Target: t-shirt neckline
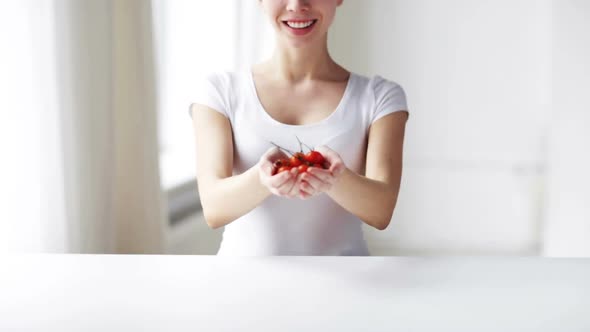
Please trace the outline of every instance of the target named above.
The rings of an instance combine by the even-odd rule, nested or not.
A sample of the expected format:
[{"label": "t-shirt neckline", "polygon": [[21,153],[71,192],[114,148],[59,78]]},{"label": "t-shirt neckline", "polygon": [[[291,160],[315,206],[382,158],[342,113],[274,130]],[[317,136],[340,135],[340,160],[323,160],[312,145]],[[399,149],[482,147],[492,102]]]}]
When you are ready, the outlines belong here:
[{"label": "t-shirt neckline", "polygon": [[336,117],[337,114],[343,111],[352,89],[353,81],[355,74],[352,72],[349,73],[349,77],[343,94],[339,102],[334,111],[333,111],[325,118],[319,121],[313,123],[297,125],[287,124],[279,121],[272,117],[266,110],[262,104],[259,97],[253,77],[253,73],[250,68],[247,72],[248,79],[252,95],[257,107],[258,111],[262,113],[262,116],[271,122],[277,125],[294,128],[305,128],[319,126],[325,124],[329,122]]}]

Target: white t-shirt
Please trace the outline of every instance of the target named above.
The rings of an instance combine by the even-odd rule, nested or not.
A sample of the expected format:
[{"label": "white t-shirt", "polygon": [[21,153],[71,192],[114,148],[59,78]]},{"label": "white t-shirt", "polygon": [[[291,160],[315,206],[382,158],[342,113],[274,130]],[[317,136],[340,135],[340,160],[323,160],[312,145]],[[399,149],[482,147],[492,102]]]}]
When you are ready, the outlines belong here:
[{"label": "white t-shirt", "polygon": [[[261,156],[271,147],[270,141],[292,151],[300,151],[296,136],[311,147],[325,145],[339,153],[348,168],[360,174],[364,174],[364,169],[368,132],[371,124],[385,115],[398,111],[407,111],[406,98],[402,86],[378,76],[370,78],[352,72],[340,103],[331,115],[319,122],[305,125],[289,125],[277,121],[265,111],[257,95],[251,71],[217,73],[208,75],[194,91],[191,101],[212,108],[228,118],[232,127],[234,143],[234,175],[242,173],[256,164]],[[306,200],[284,198],[272,195],[250,212],[225,226],[218,255],[348,255],[363,256],[369,254],[362,230],[362,221],[336,203],[327,194],[320,194]]]}]

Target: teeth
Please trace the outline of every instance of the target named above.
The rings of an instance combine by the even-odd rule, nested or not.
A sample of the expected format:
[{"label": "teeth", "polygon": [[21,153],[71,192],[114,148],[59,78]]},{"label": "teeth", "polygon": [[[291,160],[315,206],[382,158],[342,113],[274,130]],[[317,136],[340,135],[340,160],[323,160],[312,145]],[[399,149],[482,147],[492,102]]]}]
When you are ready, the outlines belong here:
[{"label": "teeth", "polygon": [[300,29],[306,28],[310,26],[314,22],[312,19],[311,21],[303,22],[293,22],[287,21],[287,25],[291,27],[291,28]]}]

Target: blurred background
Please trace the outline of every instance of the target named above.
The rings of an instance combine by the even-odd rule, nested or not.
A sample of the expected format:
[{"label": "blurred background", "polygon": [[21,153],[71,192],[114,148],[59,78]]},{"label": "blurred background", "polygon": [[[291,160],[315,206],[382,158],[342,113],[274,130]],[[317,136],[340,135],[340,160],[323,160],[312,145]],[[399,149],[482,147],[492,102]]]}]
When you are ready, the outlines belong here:
[{"label": "blurred background", "polygon": [[[270,56],[273,48],[273,33],[255,0],[0,0],[0,102],[3,118],[0,130],[2,149],[0,229],[0,251],[17,252],[145,254],[216,254],[223,229],[210,230],[202,218],[197,190],[193,135],[188,109],[197,77],[213,70],[237,70]],[[344,0],[328,38],[333,57],[348,69],[364,75],[379,74],[404,86],[412,113],[406,132],[403,179],[399,200],[390,226],[383,232],[365,227],[365,235],[373,255],[501,255],[590,256],[590,99],[590,2],[583,0],[502,0],[484,3],[465,0]]]}]

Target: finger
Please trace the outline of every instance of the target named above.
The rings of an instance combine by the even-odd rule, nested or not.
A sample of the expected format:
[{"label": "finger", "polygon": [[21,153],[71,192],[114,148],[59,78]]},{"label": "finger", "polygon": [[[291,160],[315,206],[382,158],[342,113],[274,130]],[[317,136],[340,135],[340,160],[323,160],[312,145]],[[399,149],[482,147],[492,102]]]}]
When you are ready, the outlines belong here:
[{"label": "finger", "polygon": [[332,176],[337,177],[339,176],[343,173],[345,169],[345,165],[343,163],[339,162],[332,164],[329,169],[329,171],[334,175]]},{"label": "finger", "polygon": [[317,147],[314,149],[319,152],[327,159],[332,162],[333,161],[336,159],[341,159],[340,157],[335,151],[324,145]]},{"label": "finger", "polygon": [[292,190],[298,186],[296,186],[297,182],[297,177],[294,175],[298,174],[296,169],[292,169],[292,170],[288,172],[283,172],[289,174],[289,180],[282,184],[278,189],[282,196],[291,197],[295,197],[293,196],[297,194]]},{"label": "finger", "polygon": [[270,162],[271,158],[270,157],[277,154],[277,153],[281,151],[276,147],[271,147],[263,154],[262,159],[269,160]]},{"label": "finger", "polygon": [[298,175],[298,170],[295,168],[291,170],[291,172],[294,178],[294,184],[288,194],[289,197],[297,197],[299,193],[299,187],[301,179],[300,175]]},{"label": "finger", "polygon": [[287,182],[288,180],[292,178],[292,175],[288,172],[282,172],[270,177],[269,181],[269,185],[272,187],[277,188],[281,186]]},{"label": "finger", "polygon": [[301,195],[313,196],[319,194],[319,192],[315,190],[310,186],[304,182],[300,185],[299,190]]},{"label": "finger", "polygon": [[313,196],[313,195],[310,194],[303,191],[300,191],[299,195],[300,199],[305,200],[306,200]]},{"label": "finger", "polygon": [[262,159],[268,161],[272,164],[276,160],[284,158],[288,158],[288,156],[282,151],[279,148],[275,147],[271,147],[265,152],[261,158]]},{"label": "finger", "polygon": [[274,168],[273,166],[263,162],[260,166],[259,172],[260,180],[262,184],[268,187],[276,187],[285,182],[289,178],[289,174],[284,174],[284,172],[273,174]]},{"label": "finger", "polygon": [[324,155],[326,162],[324,163],[324,167],[327,167],[336,177],[340,175],[345,169],[345,165],[340,155],[333,150],[325,146],[321,146],[315,149]]},{"label": "finger", "polygon": [[260,158],[259,165],[260,170],[264,172],[266,175],[266,173],[270,174],[272,172],[273,166],[272,162],[268,160],[264,157],[264,156]]},{"label": "finger", "polygon": [[321,188],[324,183],[322,180],[308,172],[309,173],[305,173],[302,177],[302,188],[307,187],[311,187],[311,190],[317,191]]},{"label": "finger", "polygon": [[300,187],[300,191],[302,191],[308,194],[313,195],[317,190],[316,188],[311,185],[307,182],[306,181],[302,181],[299,187]]},{"label": "finger", "polygon": [[269,189],[272,194],[278,196],[283,196],[283,195],[278,189],[274,188],[271,188]]},{"label": "finger", "polygon": [[332,183],[333,181],[333,177],[332,173],[328,170],[320,169],[316,167],[312,167],[307,170],[307,173],[317,178],[323,182],[328,183]]},{"label": "finger", "polygon": [[280,196],[288,196],[292,189],[295,184],[295,180],[293,178],[289,178],[287,181],[278,187],[276,188],[279,193]]},{"label": "finger", "polygon": [[315,146],[315,150],[319,152],[323,155],[324,155],[332,151],[330,148],[325,145],[321,145],[316,147]]},{"label": "finger", "polygon": [[309,198],[315,194],[315,193],[312,187],[308,184],[302,179],[304,178],[306,173],[305,173],[298,175],[299,181],[297,187],[298,187],[299,193],[299,198],[303,200],[305,200]]},{"label": "finger", "polygon": [[271,158],[272,154],[276,152],[277,148],[272,148],[265,152],[260,159],[259,166],[260,170],[265,174],[272,175],[274,168],[273,164],[273,160]]},{"label": "finger", "polygon": [[287,180],[287,181],[279,186],[271,186],[270,184],[266,183],[265,185],[271,193],[278,196],[282,196],[291,188],[288,183],[289,180]]}]

